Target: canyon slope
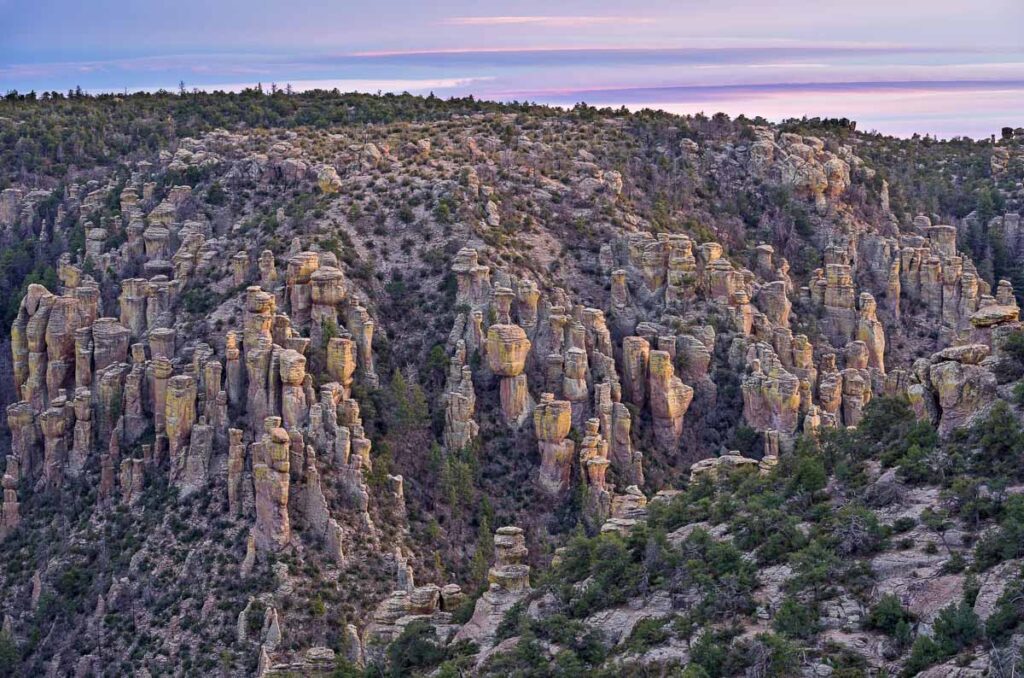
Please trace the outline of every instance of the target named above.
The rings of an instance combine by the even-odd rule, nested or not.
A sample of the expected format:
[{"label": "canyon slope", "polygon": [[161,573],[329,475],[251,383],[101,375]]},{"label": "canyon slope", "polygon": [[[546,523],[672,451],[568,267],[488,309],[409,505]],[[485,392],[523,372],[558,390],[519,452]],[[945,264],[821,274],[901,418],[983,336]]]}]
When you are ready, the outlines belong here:
[{"label": "canyon slope", "polygon": [[0,101],[0,273],[3,500],[0,516],[0,673],[25,676],[338,675],[1011,676],[1024,645],[1024,333],[1018,304],[1024,289],[1024,130],[1008,128],[989,140],[898,139],[860,131],[846,120],[759,120],[418,98],[248,91],[238,94],[18,97]]}]

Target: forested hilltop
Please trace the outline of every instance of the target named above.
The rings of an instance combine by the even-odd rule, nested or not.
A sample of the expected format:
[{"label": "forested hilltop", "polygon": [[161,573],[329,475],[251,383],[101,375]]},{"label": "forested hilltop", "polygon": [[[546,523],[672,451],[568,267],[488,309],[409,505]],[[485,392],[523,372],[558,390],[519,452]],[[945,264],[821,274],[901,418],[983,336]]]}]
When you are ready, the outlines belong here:
[{"label": "forested hilltop", "polygon": [[0,520],[0,675],[677,676],[1010,676],[1020,669],[1024,624],[1024,334],[1017,305],[1024,288],[1024,129],[1005,128],[986,140],[899,139],[861,131],[850,120],[730,118],[392,95],[277,91],[89,96],[80,92],[7,95],[0,103],[0,398],[7,414],[0,445],[6,459]]}]

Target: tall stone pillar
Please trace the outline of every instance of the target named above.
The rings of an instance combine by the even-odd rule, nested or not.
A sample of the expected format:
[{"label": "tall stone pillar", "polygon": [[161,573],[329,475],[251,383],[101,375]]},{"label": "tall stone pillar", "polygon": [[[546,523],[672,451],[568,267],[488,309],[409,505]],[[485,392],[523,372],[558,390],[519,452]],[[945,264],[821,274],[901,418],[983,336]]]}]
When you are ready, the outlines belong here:
[{"label": "tall stone pillar", "polygon": [[517,325],[509,324],[496,324],[487,329],[487,359],[489,367],[493,373],[501,377],[500,388],[502,411],[505,422],[512,427],[518,427],[525,421],[530,409],[530,399],[526,376],[523,372],[531,344],[523,329]]}]

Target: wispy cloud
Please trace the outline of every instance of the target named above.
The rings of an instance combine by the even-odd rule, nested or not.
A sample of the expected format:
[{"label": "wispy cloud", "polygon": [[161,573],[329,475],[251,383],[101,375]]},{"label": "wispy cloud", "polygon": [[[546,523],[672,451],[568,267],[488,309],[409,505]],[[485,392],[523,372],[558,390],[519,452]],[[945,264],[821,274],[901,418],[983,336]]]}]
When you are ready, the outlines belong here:
[{"label": "wispy cloud", "polygon": [[998,80],[865,81],[851,82],[786,82],[755,84],[662,86],[654,87],[615,87],[580,89],[572,88],[550,89],[546,90],[494,92],[494,96],[504,99],[526,99],[552,103],[573,103],[584,100],[591,104],[618,105],[632,101],[643,101],[649,103],[676,103],[714,99],[722,100],[739,97],[762,96],[790,93],[814,94],[831,93],[858,93],[865,94],[886,92],[907,93],[919,93],[953,91],[987,91],[1024,92],[1024,78]]},{"label": "wispy cloud", "polygon": [[694,45],[638,48],[606,46],[582,48],[557,44],[527,47],[487,47],[467,46],[424,49],[379,50],[329,54],[318,58],[324,62],[378,64],[396,67],[455,67],[534,68],[545,71],[560,67],[580,66],[592,69],[598,67],[658,67],[738,64],[810,63],[819,64],[846,59],[861,59],[889,57],[901,59],[916,55],[946,58],[967,52],[927,46],[808,43],[803,44],[726,46],[698,46]]},{"label": "wispy cloud", "polygon": [[574,15],[576,16],[466,16],[450,17],[441,21],[442,25],[467,26],[502,26],[527,25],[535,27],[559,28],[616,25],[639,25],[655,23],[655,19],[649,17],[629,16],[598,16],[594,15],[586,16]]}]

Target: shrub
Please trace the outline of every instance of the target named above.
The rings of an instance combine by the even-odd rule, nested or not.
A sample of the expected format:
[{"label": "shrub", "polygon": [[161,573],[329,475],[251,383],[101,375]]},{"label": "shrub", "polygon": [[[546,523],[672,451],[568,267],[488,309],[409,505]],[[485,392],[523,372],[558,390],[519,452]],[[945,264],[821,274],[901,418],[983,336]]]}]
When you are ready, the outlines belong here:
[{"label": "shrub", "polygon": [[981,637],[981,626],[980,621],[972,606],[965,602],[957,604],[952,604],[941,610],[934,623],[935,640],[947,655],[954,654],[978,641]]},{"label": "shrub", "polygon": [[804,603],[792,596],[786,596],[776,613],[772,622],[773,629],[787,637],[805,639],[809,639],[817,633],[818,627],[818,613],[816,605],[812,603]]},{"label": "shrub", "polygon": [[438,644],[434,628],[426,621],[419,620],[410,623],[398,638],[387,648],[388,668],[389,675],[397,677],[410,675],[416,670],[422,671],[437,666],[446,658],[444,649]]},{"label": "shrub", "polygon": [[917,522],[913,517],[901,517],[892,523],[892,531],[897,534],[906,532],[912,529],[916,526]]},{"label": "shrub", "polygon": [[788,587],[793,591],[812,590],[816,597],[820,597],[822,593],[832,583],[839,565],[839,560],[834,551],[825,543],[821,540],[815,540],[806,548],[796,553],[789,559],[794,575],[788,583]]},{"label": "shrub", "polygon": [[917,637],[912,647],[910,655],[904,667],[904,676],[914,676],[923,670],[945,658],[943,651],[935,641],[928,637],[923,635]]},{"label": "shrub", "polygon": [[1024,377],[1024,332],[1014,332],[1005,339],[1002,346],[1003,357],[996,366],[995,372],[1001,383],[1005,383]]},{"label": "shrub", "polygon": [[4,632],[0,632],[0,676],[13,676],[17,672],[20,657],[18,649],[10,635]]},{"label": "shrub", "polygon": [[668,616],[663,618],[648,618],[640,620],[634,627],[626,643],[626,647],[631,651],[641,652],[649,648],[663,644],[669,639],[670,633],[665,627],[669,620]]},{"label": "shrub", "polygon": [[738,633],[737,630],[729,629],[718,631],[709,628],[703,632],[697,640],[690,645],[691,666],[699,667],[703,672],[694,675],[716,678],[723,676],[733,675],[745,663],[737,656],[732,647],[732,642]]},{"label": "shrub", "polygon": [[862,507],[852,506],[846,506],[838,511],[831,532],[831,536],[837,553],[842,556],[859,555],[869,555],[879,549],[883,539],[882,529],[875,514],[869,510]]},{"label": "shrub", "polygon": [[995,608],[987,620],[985,629],[987,638],[994,644],[999,644],[1006,641],[1010,636],[1014,634],[1024,619],[1024,583],[1019,578],[1008,584],[1002,595],[998,600]]},{"label": "shrub", "polygon": [[902,606],[898,597],[893,594],[887,594],[882,596],[872,608],[868,617],[865,621],[865,628],[876,630],[891,636],[895,635],[900,622],[910,622],[914,621],[914,616]]},{"label": "shrub", "polygon": [[802,454],[797,461],[795,471],[789,485],[789,494],[800,492],[814,493],[824,488],[827,481],[827,473],[823,462],[819,457],[809,454]]},{"label": "shrub", "polygon": [[1017,494],[1008,498],[1004,505],[999,529],[987,532],[978,542],[975,548],[974,566],[978,571],[982,571],[1000,562],[1019,557],[1024,553],[1024,497]]}]

